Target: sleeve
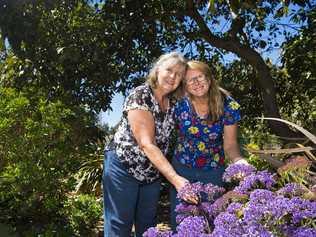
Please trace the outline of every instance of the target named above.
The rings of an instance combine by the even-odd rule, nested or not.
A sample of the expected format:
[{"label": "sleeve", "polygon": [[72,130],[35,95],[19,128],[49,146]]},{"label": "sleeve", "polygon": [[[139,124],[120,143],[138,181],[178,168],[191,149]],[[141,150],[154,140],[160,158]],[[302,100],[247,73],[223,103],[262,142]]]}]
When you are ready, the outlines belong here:
[{"label": "sleeve", "polygon": [[130,110],[134,110],[134,109],[150,111],[152,110],[152,105],[151,107],[152,102],[151,100],[151,96],[149,92],[150,91],[143,87],[137,87],[128,95],[124,103],[123,108],[123,113],[125,113],[129,111]]},{"label": "sleeve", "polygon": [[227,97],[225,98],[224,107],[224,112],[223,121],[224,125],[232,125],[236,123],[241,120],[240,109],[239,110],[240,106],[239,103],[235,101],[232,97]]}]

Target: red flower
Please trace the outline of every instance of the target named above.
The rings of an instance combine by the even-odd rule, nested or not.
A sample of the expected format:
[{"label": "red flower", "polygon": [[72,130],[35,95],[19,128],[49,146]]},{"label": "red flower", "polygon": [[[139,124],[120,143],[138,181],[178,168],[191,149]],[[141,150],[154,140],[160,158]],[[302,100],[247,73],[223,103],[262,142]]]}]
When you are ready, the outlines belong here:
[{"label": "red flower", "polygon": [[224,165],[225,158],[224,157],[220,157],[219,162],[217,162],[221,165]]},{"label": "red flower", "polygon": [[201,167],[205,166],[206,162],[206,159],[203,157],[199,157],[196,161],[197,167],[201,168]]}]

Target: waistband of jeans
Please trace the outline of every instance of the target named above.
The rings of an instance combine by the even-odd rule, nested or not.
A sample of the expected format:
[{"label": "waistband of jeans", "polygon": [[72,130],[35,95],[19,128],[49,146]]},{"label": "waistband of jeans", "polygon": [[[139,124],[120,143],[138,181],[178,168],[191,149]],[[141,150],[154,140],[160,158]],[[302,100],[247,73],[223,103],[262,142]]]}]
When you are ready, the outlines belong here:
[{"label": "waistband of jeans", "polygon": [[107,144],[105,146],[104,151],[106,152],[107,151],[116,150],[116,146],[117,146],[115,142],[112,140]]}]

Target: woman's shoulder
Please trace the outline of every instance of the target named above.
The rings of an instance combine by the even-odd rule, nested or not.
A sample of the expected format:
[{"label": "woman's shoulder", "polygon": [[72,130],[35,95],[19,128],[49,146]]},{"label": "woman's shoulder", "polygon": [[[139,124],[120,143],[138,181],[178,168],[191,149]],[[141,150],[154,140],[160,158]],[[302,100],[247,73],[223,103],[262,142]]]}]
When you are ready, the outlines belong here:
[{"label": "woman's shoulder", "polygon": [[224,98],[224,107],[226,108],[230,108],[235,110],[240,108],[240,104],[230,95],[225,95]]},{"label": "woman's shoulder", "polygon": [[152,90],[151,89],[150,85],[146,84],[148,83],[144,83],[132,89],[129,94],[126,98],[127,101],[137,99],[142,99],[142,100],[146,99],[147,100],[151,98],[153,94]]},{"label": "woman's shoulder", "polygon": [[148,83],[144,83],[134,88],[131,92],[131,94],[139,93],[150,94],[152,91],[150,85]]},{"label": "woman's shoulder", "polygon": [[146,110],[149,110],[149,107],[151,107],[153,102],[152,103],[153,98],[151,89],[149,85],[145,83],[141,85],[134,88],[126,98],[125,101],[123,108],[123,110],[128,110],[132,108],[145,108],[146,106]]}]

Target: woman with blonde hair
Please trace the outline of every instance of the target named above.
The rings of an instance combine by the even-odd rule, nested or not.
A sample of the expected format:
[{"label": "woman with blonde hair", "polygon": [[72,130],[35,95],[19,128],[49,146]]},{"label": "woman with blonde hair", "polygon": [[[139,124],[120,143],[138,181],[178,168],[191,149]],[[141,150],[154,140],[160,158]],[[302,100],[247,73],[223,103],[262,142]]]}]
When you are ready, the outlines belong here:
[{"label": "woman with blonde hair", "polygon": [[[222,177],[224,172],[226,160],[225,153],[232,162],[246,162],[241,155],[237,139],[238,121],[241,119],[239,109],[239,104],[230,96],[228,92],[219,87],[209,66],[203,62],[199,61],[189,61],[185,77],[183,84],[185,92],[185,96],[176,104],[175,115],[177,138],[176,146],[173,157],[172,164],[176,172],[191,182],[212,183],[219,186],[223,186]],[[174,231],[176,227],[175,212],[175,208],[179,201],[176,196],[178,191],[171,187],[170,195],[171,205],[171,225]]]},{"label": "woman with blonde hair", "polygon": [[155,226],[156,212],[159,198],[160,186],[160,174],[164,175],[169,182],[178,190],[184,186],[187,180],[177,174],[165,156],[167,152],[169,140],[171,132],[174,127],[174,108],[175,102],[172,98],[172,93],[177,89],[185,74],[186,68],[186,61],[182,55],[176,52],[172,52],[161,56],[154,65],[148,76],[147,82],[135,88],[126,99],[123,106],[123,113],[120,124],[110,145],[106,147],[105,153],[103,179],[104,201],[104,237],[127,237],[131,235],[132,226],[134,225],[136,236],[139,237],[150,227]]}]

